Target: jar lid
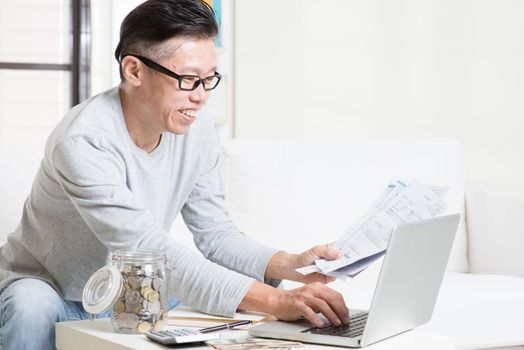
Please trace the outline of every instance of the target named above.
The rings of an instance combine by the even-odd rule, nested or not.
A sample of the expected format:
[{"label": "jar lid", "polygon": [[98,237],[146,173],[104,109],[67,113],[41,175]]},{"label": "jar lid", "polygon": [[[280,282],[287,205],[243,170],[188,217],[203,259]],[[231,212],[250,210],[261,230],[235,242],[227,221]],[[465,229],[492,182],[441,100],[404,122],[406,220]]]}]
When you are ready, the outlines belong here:
[{"label": "jar lid", "polygon": [[119,297],[122,284],[122,277],[120,272],[114,265],[109,265],[101,268],[94,273],[89,279],[84,287],[82,302],[84,309],[91,314],[98,314],[109,310]]},{"label": "jar lid", "polygon": [[112,255],[112,260],[124,260],[128,263],[136,263],[140,264],[144,263],[161,261],[162,263],[165,259],[165,255],[163,251],[155,249],[143,249],[127,250],[123,250],[115,251]]}]

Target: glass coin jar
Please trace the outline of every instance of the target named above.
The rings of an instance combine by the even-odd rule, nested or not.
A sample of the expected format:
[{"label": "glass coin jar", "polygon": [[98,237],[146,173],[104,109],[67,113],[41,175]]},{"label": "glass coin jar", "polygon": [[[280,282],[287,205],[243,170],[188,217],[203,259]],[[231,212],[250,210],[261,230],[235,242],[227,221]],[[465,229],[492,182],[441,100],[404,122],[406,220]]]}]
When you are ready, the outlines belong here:
[{"label": "glass coin jar", "polygon": [[85,310],[94,315],[111,310],[111,322],[116,332],[123,333],[143,333],[153,330],[163,330],[167,324],[167,298],[166,259],[163,252],[155,250],[136,250],[134,251],[117,251],[110,257],[111,265],[104,266],[92,275],[86,284],[83,291],[83,305]]}]

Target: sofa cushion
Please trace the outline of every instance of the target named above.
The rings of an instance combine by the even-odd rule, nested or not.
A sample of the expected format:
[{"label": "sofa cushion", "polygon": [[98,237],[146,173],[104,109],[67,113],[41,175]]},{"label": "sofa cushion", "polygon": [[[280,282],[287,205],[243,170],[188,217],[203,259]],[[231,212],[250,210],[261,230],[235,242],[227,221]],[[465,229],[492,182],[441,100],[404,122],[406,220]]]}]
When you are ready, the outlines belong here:
[{"label": "sofa cushion", "polygon": [[495,274],[505,274],[524,277],[524,258],[522,251],[524,240],[521,217],[524,212],[524,195],[513,189],[483,185],[469,186],[466,192],[466,201],[468,236],[470,242],[468,246],[468,256],[470,264],[470,272],[474,273]]},{"label": "sofa cushion", "polygon": [[[482,349],[496,347],[524,345],[524,324],[521,319],[524,314],[524,279],[512,276],[447,272],[444,277],[438,298],[430,321],[417,329],[430,333],[446,335],[455,338],[457,349]],[[356,277],[343,282],[338,280],[329,285],[344,295],[345,301],[350,308],[366,310],[370,307],[382,261],[378,261]],[[286,282],[286,288],[292,288],[300,285],[294,282]]]},{"label": "sofa cushion", "polygon": [[[464,213],[464,164],[462,146],[454,139],[381,139],[363,143],[331,144],[299,143],[283,143],[246,140],[234,140],[225,146],[223,164],[226,201],[232,217],[242,231],[255,239],[276,247],[290,251],[302,251],[316,244],[334,241],[358,217],[363,215],[372,202],[381,192],[393,175],[410,180],[415,178],[425,183],[452,187],[444,199],[449,205],[447,212]],[[463,216],[448,265],[449,270],[463,272],[468,271],[465,225]]]},{"label": "sofa cushion", "polygon": [[[449,272],[445,274],[431,320],[427,324],[420,326],[418,330],[429,333],[446,335],[455,339],[457,349],[482,349],[509,346],[524,345],[524,324],[521,319],[524,314],[524,279],[512,276],[462,273]],[[382,258],[356,277],[343,282],[338,280],[330,284],[331,288],[335,289],[343,295],[346,303],[350,308],[368,310],[371,304],[383,259]],[[285,281],[285,289],[300,287],[300,283]]]},{"label": "sofa cushion", "polygon": [[419,329],[429,332],[448,335],[455,338],[458,349],[476,349],[520,345],[524,345],[524,323],[522,319],[524,312],[524,279],[512,276],[500,275],[448,273],[444,279],[431,321]]}]

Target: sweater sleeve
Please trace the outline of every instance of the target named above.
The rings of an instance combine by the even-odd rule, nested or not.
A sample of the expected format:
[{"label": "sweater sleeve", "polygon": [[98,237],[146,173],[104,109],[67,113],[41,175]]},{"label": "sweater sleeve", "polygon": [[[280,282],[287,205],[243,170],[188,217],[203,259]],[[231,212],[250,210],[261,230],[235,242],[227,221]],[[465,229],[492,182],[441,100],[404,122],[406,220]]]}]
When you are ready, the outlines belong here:
[{"label": "sweater sleeve", "polygon": [[[230,218],[225,206],[224,194],[220,174],[219,151],[218,142],[213,126],[208,123],[206,130],[206,135],[202,139],[207,141],[200,149],[204,153],[205,165],[200,176],[189,197],[181,211],[184,221],[192,233],[196,246],[206,258],[230,269],[252,277],[260,281],[264,281],[264,274],[270,259],[278,250],[267,246],[253,240],[238,230]],[[266,283],[276,286],[280,285],[281,280],[265,280]]]},{"label": "sweater sleeve", "polygon": [[242,299],[253,283],[253,279],[228,269],[204,258],[179,244],[166,232],[148,209],[142,203],[140,197],[134,194],[126,185],[126,165],[110,142],[98,139],[91,139],[84,137],[69,138],[57,144],[52,153],[53,168],[58,182],[79,214],[96,237],[111,251],[145,248],[163,250],[168,258],[169,264],[175,268],[170,272],[169,285],[170,293],[185,303],[197,309],[208,313],[229,316],[233,315]]}]

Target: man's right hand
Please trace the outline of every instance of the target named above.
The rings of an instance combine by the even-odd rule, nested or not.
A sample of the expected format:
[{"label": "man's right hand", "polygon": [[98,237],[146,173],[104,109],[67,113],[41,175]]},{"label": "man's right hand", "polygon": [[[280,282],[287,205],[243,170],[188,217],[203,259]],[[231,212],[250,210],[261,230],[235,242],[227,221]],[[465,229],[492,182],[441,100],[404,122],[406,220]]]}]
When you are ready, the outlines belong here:
[{"label": "man's right hand", "polygon": [[347,324],[349,321],[349,314],[343,298],[341,294],[319,282],[310,283],[298,288],[290,290],[280,290],[256,281],[246,295],[240,304],[238,308],[249,310],[267,312],[282,320],[290,321],[297,320],[303,316],[315,326],[320,327],[323,323],[317,313],[321,313],[334,325]]}]

